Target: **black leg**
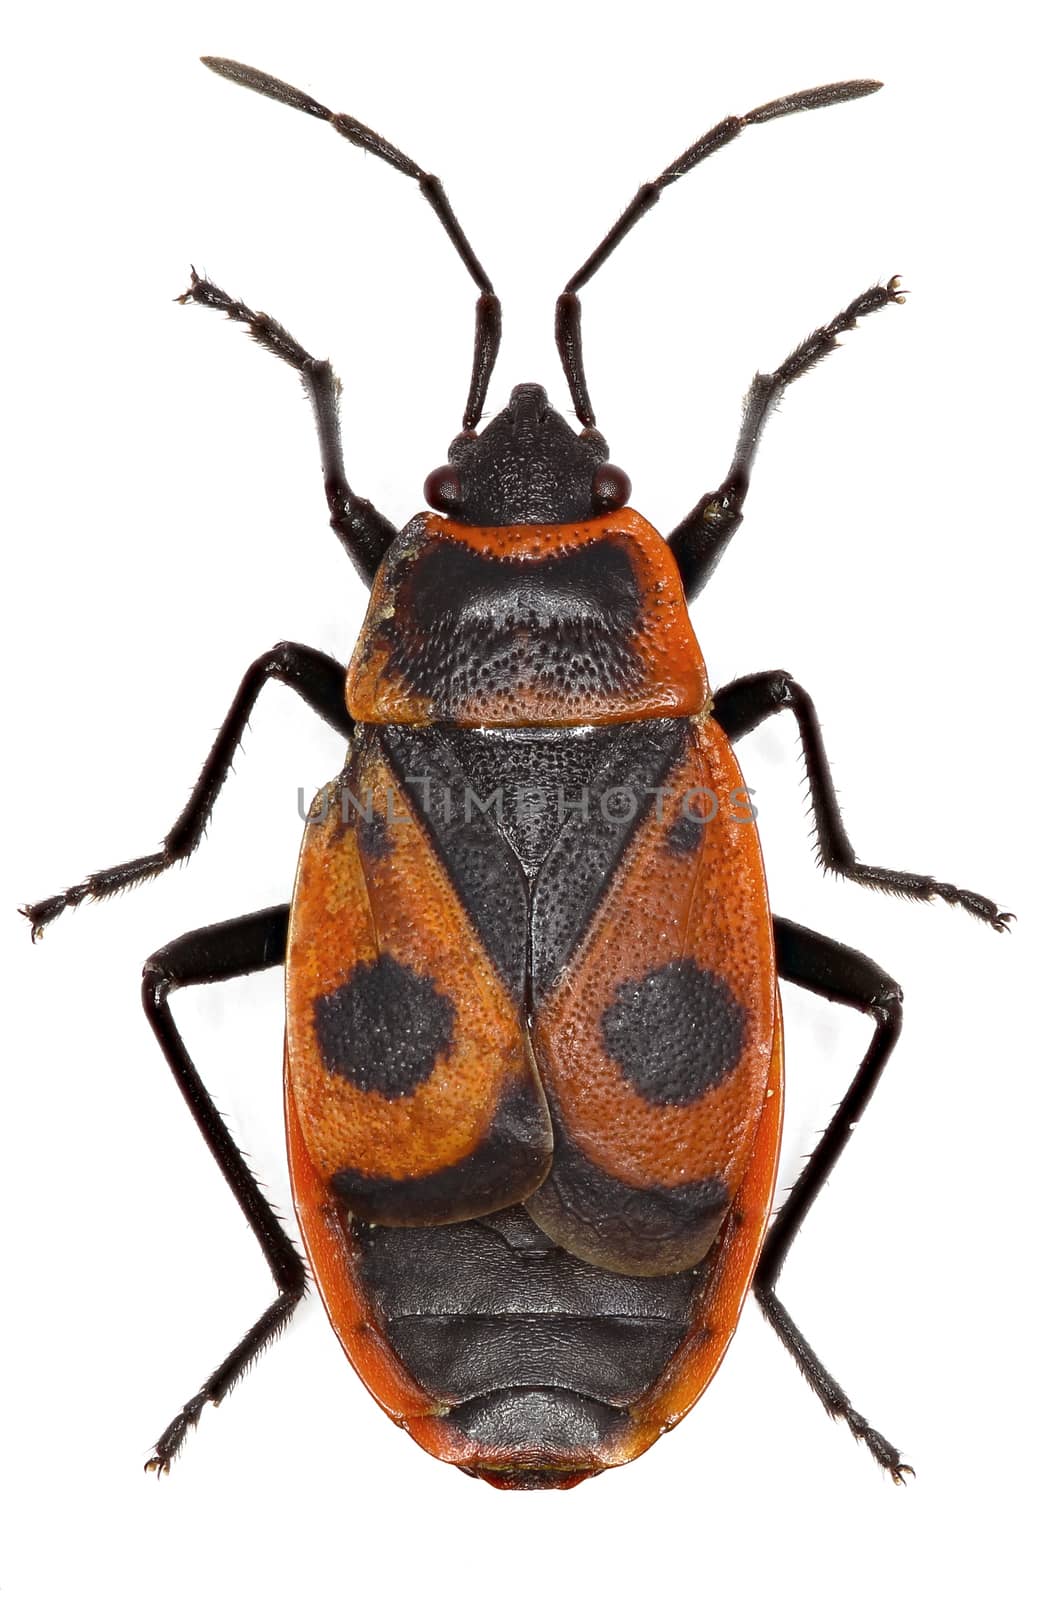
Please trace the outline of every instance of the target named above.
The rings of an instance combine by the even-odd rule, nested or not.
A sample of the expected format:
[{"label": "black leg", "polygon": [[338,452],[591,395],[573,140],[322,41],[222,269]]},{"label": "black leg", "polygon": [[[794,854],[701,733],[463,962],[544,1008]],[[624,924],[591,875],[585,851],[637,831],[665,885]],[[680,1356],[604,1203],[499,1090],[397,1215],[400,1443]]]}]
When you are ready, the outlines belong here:
[{"label": "black leg", "polygon": [[261,1350],[282,1331],[305,1291],[307,1279],[303,1262],[256,1182],[202,1082],[170,1014],[169,995],[178,988],[252,974],[283,963],[286,948],[289,906],[283,905],[232,921],[197,930],[171,942],[148,959],[143,973],[143,1003],[151,1025],[197,1125],[261,1247],[278,1289],[277,1297],[160,1436],[146,1470],[166,1471],[207,1402],[218,1404]]},{"label": "black leg", "polygon": [[842,1419],[898,1484],[912,1469],[903,1463],[898,1450],[868,1424],[824,1366],[784,1308],[775,1291],[783,1264],[802,1224],[870,1100],[901,1030],[902,994],[897,984],[865,955],[776,916],[774,926],[779,976],[829,1000],[858,1008],[875,1021],[874,1036],[849,1089],[786,1200],[766,1238],[754,1282],[755,1295],[765,1314],[831,1417]]},{"label": "black leg", "polygon": [[200,842],[216,800],[229,771],[257,697],[265,683],[273,678],[290,686],[339,733],[349,739],[353,725],[344,703],[345,669],[332,658],[301,644],[282,643],[254,662],[246,674],[187,803],[158,852],[97,872],[60,894],[22,909],[31,923],[33,939],[64,910],[90,898],[99,899],[158,875],[177,861],[187,858]]},{"label": "black leg", "polygon": [[397,530],[370,502],[355,495],[348,483],[343,462],[338,403],[340,384],[329,362],[314,359],[280,324],[266,314],[254,311],[193,270],[190,288],[179,298],[180,303],[194,303],[223,311],[230,319],[246,326],[253,339],[300,374],[314,412],[321,452],[325,491],[332,526],[364,581],[370,585],[380,562]]},{"label": "black leg", "polygon": [[481,416],[490,377],[498,351],[501,332],[501,308],[490,281],[451,208],[441,182],[387,140],[346,113],[335,113],[302,91],[259,70],[225,58],[203,57],[203,63],[220,76],[280,103],[329,123],[340,135],[418,183],[421,192],[433,210],[480,293],[476,305],[474,355],[469,392],[463,420],[464,429],[473,429]]},{"label": "black leg", "polygon": [[824,868],[857,883],[874,887],[905,897],[926,901],[936,897],[961,907],[1001,932],[1014,919],[987,897],[923,875],[859,863],[844,827],[816,714],[809,694],[786,672],[774,671],[741,678],[721,689],[715,697],[713,715],[729,738],[735,742],[776,712],[789,709],[798,724],[810,790],[817,842],[817,857]]},{"label": "black leg", "polygon": [[904,303],[899,277],[892,278],[886,287],[875,286],[856,298],[841,313],[802,342],[772,374],[756,374],[747,395],[737,447],[729,473],[717,490],[704,496],[670,536],[668,542],[678,563],[688,600],[693,599],[705,585],[742,520],[742,509],[750,482],[750,474],[765,423],[788,386],[809,371],[838,345],[839,334],[855,328],[859,319],[887,305]]},{"label": "black leg", "polygon": [[568,282],[556,305],[555,334],[557,347],[578,418],[586,426],[594,426],[595,418],[584,374],[581,335],[581,309],[578,293],[604,264],[633,227],[660,200],[662,191],[719,149],[736,139],[746,127],[758,125],[790,114],[836,104],[874,93],[882,84],[871,80],[852,80],[791,94],[761,106],[740,117],[727,117],[686,150],[655,179],[644,184],[607,235]]}]

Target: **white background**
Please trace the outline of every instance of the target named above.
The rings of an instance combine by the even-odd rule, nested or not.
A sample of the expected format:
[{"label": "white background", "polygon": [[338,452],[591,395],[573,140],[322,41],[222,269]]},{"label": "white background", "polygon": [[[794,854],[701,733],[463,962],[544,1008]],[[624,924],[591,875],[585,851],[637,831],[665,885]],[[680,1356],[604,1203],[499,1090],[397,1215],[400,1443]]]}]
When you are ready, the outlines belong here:
[{"label": "white background", "polygon": [[[874,74],[888,85],[876,98],[756,129],[671,190],[584,295],[588,366],[598,417],[642,511],[667,530],[727,468],[746,382],[866,286],[900,271],[913,298],[871,320],[787,398],[768,430],[741,534],[694,615],[714,679],[784,665],[814,694],[854,842],[867,860],[939,874],[999,897],[1021,920],[1003,937],[942,906],[912,906],[822,879],[812,862],[794,728],[784,718],[742,747],[759,806],[775,908],[865,949],[905,985],[907,1025],[880,1092],[783,1275],[784,1300],[859,1407],[903,1449],[920,1476],[898,1490],[820,1409],[753,1305],[701,1408],[643,1460],[565,1495],[500,1495],[429,1459],[385,1420],[346,1366],[314,1298],[218,1414],[210,1411],[167,1482],[140,1471],[154,1437],[269,1299],[265,1267],[169,1079],[138,1005],[141,959],[178,932],[287,898],[300,834],[295,798],[338,770],[340,744],[285,690],[267,689],[206,843],[190,867],[118,901],[68,914],[31,950],[25,925],[6,917],[6,1048],[2,1593],[13,1597],[345,1594],[834,1595],[1034,1593],[1043,1505],[1040,1273],[1043,895],[1041,731],[1043,252],[1031,218],[1043,190],[1033,29],[1020,5],[665,4],[392,5],[100,4],[24,7],[9,36],[4,108],[9,179],[4,308],[8,784],[3,904],[45,896],[91,869],[153,849],[177,813],[247,662],[284,636],[348,657],[365,596],[327,526],[309,413],[292,376],[214,313],[173,304],[193,262],[337,363],[351,481],[402,523],[457,427],[468,376],[473,291],[412,184],[312,122],[208,75],[198,53],[238,55],[357,115],[438,172],[505,302],[506,343],[490,396],[497,410],[515,381],[540,380],[566,405],[551,336],[553,298],[635,190],[723,115],[818,82]],[[280,1121],[281,981],[278,972],[179,997],[176,1013],[219,1104],[285,1214]],[[870,1032],[862,1018],[789,993],[787,1182],[824,1125]]]}]

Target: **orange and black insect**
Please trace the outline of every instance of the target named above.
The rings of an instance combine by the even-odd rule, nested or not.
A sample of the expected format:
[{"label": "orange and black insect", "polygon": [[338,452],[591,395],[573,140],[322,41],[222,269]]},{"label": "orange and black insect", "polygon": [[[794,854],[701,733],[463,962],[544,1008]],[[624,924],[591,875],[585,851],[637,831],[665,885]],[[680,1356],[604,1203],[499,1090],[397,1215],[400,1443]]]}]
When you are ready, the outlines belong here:
[{"label": "orange and black insect", "polygon": [[[818,1396],[899,1482],[908,1468],[829,1375],[777,1297],[779,1272],[801,1224],[873,1092],[901,1029],[900,987],[866,956],[771,914],[752,811],[731,746],[768,717],[789,709],[801,734],[822,864],[852,880],[916,899],[944,898],[1000,930],[1009,920],[989,899],[931,878],[859,863],[843,827],[811,698],[787,672],[760,672],[712,693],[687,611],[738,527],[761,431],[778,398],[865,316],[901,299],[898,280],[866,291],[750,389],[731,470],[666,539],[627,504],[631,488],[597,429],[584,375],[579,292],[667,187],[749,126],[873,93],[875,81],[844,82],[789,96],[718,124],[638,194],[558,299],[555,337],[581,431],[568,425],[536,384],[515,387],[504,410],[477,431],[500,338],[500,304],[437,179],[370,130],[255,69],[207,58],[216,73],[313,116],[418,182],[479,290],[473,367],[462,429],[424,489],[431,508],[399,531],[349,486],[342,463],[335,375],[278,325],[196,274],[182,300],[219,309],[300,374],[315,411],[331,522],[372,595],[350,668],[303,645],[281,644],[250,666],[188,803],[158,852],[107,870],[27,910],[35,936],[66,908],[151,878],[196,848],[262,685],[284,681],[349,742],[345,767],[310,812],[292,902],[182,936],[145,962],[144,1008],[181,1090],[277,1281],[277,1298],[161,1434],[149,1467],[166,1471],[208,1401],[216,1402],[291,1317],[308,1281],[299,1254],[252,1177],[191,1061],[169,1010],[175,989],[287,966],[286,1125],[293,1194],[309,1264],[344,1350],[380,1405],[429,1452],[500,1488],[568,1487],[638,1455],[687,1413],[720,1365],[749,1287]],[[848,1093],[769,1230],[783,1107],[779,979],[867,1013],[875,1030]]]}]

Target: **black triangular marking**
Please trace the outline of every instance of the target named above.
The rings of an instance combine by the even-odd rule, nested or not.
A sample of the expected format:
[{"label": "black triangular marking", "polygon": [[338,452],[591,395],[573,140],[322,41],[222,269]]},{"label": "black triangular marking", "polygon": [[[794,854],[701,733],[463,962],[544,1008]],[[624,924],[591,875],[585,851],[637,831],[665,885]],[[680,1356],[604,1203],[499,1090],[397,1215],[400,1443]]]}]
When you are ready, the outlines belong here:
[{"label": "black triangular marking", "polygon": [[520,862],[489,812],[482,809],[466,775],[449,744],[439,731],[400,725],[383,727],[379,741],[416,815],[432,839],[462,905],[512,996],[523,1005],[527,969],[528,909],[527,883]]},{"label": "black triangular marking", "polygon": [[547,995],[567,965],[584,934],[633,835],[650,812],[671,768],[680,760],[689,727],[688,718],[650,720],[621,726],[591,778],[585,809],[580,804],[566,818],[555,843],[538,872],[532,893],[532,984],[537,1002]]},{"label": "black triangular marking", "polygon": [[[523,999],[528,969],[535,1001],[547,995],[579,944],[627,846],[683,753],[689,726],[687,718],[663,718],[597,729],[515,730],[479,731],[387,726],[378,733],[384,751],[454,883],[461,902],[512,994]],[[519,810],[523,772],[538,806],[534,813]]]}]

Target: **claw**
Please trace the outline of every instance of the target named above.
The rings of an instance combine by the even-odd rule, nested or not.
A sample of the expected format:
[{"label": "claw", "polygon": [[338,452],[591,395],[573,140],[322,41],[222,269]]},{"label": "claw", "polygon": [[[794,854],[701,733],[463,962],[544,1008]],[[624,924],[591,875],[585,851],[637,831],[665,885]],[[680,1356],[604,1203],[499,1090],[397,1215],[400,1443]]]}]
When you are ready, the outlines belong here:
[{"label": "claw", "polygon": [[28,919],[31,925],[31,938],[33,943],[39,942],[45,927],[58,916],[65,907],[64,897],[58,896],[51,900],[19,907],[19,913]]}]

